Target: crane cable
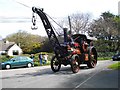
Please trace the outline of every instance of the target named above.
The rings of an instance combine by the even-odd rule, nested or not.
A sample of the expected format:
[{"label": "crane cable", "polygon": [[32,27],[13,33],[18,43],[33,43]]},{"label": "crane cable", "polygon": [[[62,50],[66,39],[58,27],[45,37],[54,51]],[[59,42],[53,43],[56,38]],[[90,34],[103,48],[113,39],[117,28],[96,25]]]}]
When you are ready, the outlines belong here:
[{"label": "crane cable", "polygon": [[[47,16],[57,25],[62,29],[63,29],[63,27],[57,23],[54,19],[47,14],[45,12],[46,16]],[[61,36],[56,30],[54,26],[51,24],[54,30],[58,36]]]},{"label": "crane cable", "polygon": [[57,25],[62,29],[64,28],[59,24],[51,17],[47,14],[45,13],[55,24],[56,22],[56,26]]}]

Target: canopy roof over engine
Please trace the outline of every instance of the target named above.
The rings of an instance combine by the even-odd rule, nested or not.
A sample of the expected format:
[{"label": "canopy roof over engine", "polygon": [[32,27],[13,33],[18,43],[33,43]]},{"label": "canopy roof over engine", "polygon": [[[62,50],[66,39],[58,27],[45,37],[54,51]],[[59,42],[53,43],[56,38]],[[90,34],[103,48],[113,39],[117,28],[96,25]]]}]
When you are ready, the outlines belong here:
[{"label": "canopy roof over engine", "polygon": [[83,40],[86,40],[89,44],[89,42],[97,40],[97,38],[93,37],[87,36],[84,34],[75,34],[71,36],[73,37],[72,38],[75,40],[73,41],[80,42]]}]

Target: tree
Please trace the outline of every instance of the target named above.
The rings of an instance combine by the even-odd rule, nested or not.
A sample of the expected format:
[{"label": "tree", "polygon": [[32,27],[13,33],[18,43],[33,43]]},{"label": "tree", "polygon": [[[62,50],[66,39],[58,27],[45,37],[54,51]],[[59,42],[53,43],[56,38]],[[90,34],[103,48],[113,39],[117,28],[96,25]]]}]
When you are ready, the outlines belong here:
[{"label": "tree", "polygon": [[40,51],[41,47],[41,43],[44,39],[44,38],[38,35],[34,35],[26,32],[27,31],[23,31],[19,30],[17,33],[13,33],[13,34],[7,36],[6,39],[13,42],[17,43],[19,46],[20,44],[20,46],[22,49],[24,53],[36,53]]},{"label": "tree", "polygon": [[[84,33],[88,31],[88,28],[90,23],[90,14],[87,13],[87,14],[83,14],[83,13],[74,13],[74,14],[70,15],[71,27],[72,28],[72,33]],[[69,21],[68,21],[68,18],[64,18],[64,20],[61,20],[59,23],[62,28],[66,28],[67,27],[67,28],[69,27]],[[60,31],[60,29],[58,29]],[[63,31],[62,32],[63,32]],[[62,33],[63,34],[63,33]]]},{"label": "tree", "polygon": [[53,52],[53,48],[51,43],[50,42],[48,38],[46,38],[44,42],[42,44],[41,51],[48,52]]},{"label": "tree", "polygon": [[[119,23],[120,17],[117,16],[109,12],[104,12],[104,14],[103,12],[101,16],[98,20],[94,20],[92,24],[91,25],[89,33],[90,35],[95,36],[99,39],[103,40],[107,40],[107,47],[109,47],[108,50],[111,51],[116,51],[118,50],[120,45],[119,42],[120,37],[118,36],[120,35],[119,32],[120,28],[119,30],[120,25]],[[105,45],[105,44],[106,43],[102,44]],[[106,50],[108,49],[103,49]]]},{"label": "tree", "polygon": [[117,16],[117,14],[114,18],[116,29],[117,27],[118,33],[115,38],[117,41],[117,46],[116,50],[120,51],[120,16]]},{"label": "tree", "polygon": [[81,33],[79,32],[83,33],[87,32],[89,26],[90,18],[90,14],[89,14],[75,13],[77,14],[72,14],[71,17],[71,21],[72,31],[73,29],[75,33]]},{"label": "tree", "polygon": [[103,38],[109,40],[110,40],[114,37],[112,36],[118,35],[118,31],[115,23],[116,23],[114,19],[115,15],[111,14],[113,13],[108,12],[104,12],[104,14],[103,12],[101,16],[98,20],[94,20],[92,24],[91,25],[90,30],[92,30],[88,32],[90,33],[88,34],[96,36],[98,38]]}]

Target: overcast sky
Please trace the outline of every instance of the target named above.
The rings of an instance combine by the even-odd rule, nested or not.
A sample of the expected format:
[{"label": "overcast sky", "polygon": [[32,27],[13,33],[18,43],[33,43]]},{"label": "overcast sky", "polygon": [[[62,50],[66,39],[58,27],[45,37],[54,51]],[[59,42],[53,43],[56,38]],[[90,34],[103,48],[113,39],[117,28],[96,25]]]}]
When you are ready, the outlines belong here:
[{"label": "overcast sky", "polygon": [[[32,25],[31,21],[32,13],[31,7],[34,6],[41,7],[39,8],[44,8],[44,11],[52,17],[57,19],[61,19],[63,17],[67,17],[67,16],[72,14],[73,13],[79,12],[84,13],[90,13],[93,19],[94,18],[98,18],[101,14],[102,13],[106,11],[110,11],[112,13],[116,15],[118,14],[118,3],[120,0],[0,0],[0,37],[1,35],[4,39],[7,35],[14,33],[19,31],[17,30],[24,30],[31,33],[36,34],[38,34],[44,36],[46,35],[46,33],[43,27],[41,22],[39,22],[37,23],[38,27],[38,30],[34,31],[31,30],[31,25]],[[23,6],[26,5],[29,7],[27,7]],[[20,4],[21,2],[22,4]],[[23,3],[24,5],[22,5]]]}]

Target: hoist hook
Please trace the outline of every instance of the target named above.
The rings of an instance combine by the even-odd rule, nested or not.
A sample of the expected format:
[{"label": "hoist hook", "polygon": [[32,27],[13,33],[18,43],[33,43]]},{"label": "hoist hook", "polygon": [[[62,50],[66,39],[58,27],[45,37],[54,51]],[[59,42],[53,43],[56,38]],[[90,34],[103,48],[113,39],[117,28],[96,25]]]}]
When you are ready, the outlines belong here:
[{"label": "hoist hook", "polygon": [[36,17],[34,12],[33,11],[32,18],[32,23],[34,25],[30,27],[32,28],[30,29],[35,30],[39,28],[36,26]]}]

